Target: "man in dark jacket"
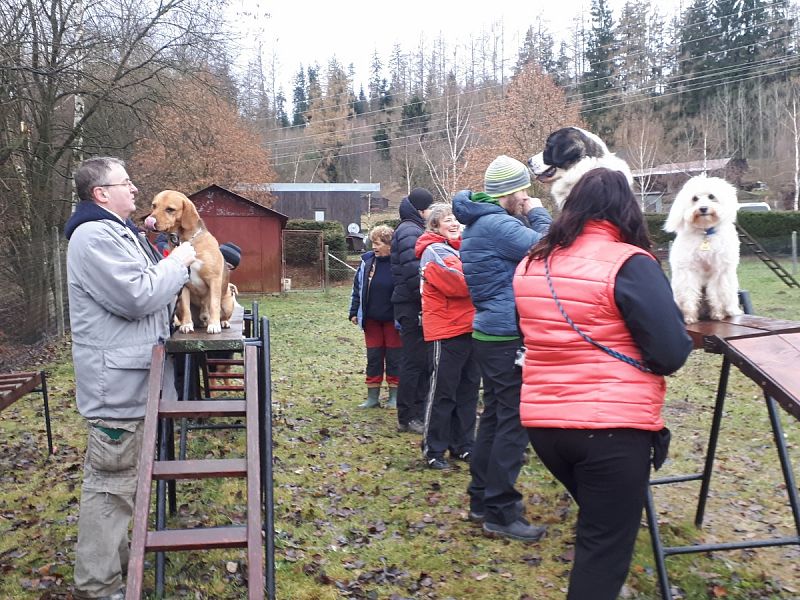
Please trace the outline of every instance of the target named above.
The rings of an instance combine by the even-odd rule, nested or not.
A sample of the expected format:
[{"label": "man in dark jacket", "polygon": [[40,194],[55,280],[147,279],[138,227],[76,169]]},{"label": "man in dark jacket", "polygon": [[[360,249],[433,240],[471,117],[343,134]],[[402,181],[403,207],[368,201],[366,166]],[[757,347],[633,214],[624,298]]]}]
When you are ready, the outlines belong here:
[{"label": "man in dark jacket", "polygon": [[423,188],[415,188],[401,203],[399,209],[401,220],[393,235],[391,245],[391,269],[395,287],[391,299],[394,306],[394,315],[401,328],[402,352],[399,386],[397,394],[398,430],[422,433],[424,428],[423,419],[424,400],[427,395],[429,383],[429,373],[426,348],[421,323],[421,308],[419,262],[415,252],[416,241],[423,232],[425,220],[433,200],[431,193]]},{"label": "man in dark jacket", "polygon": [[[473,346],[483,380],[483,411],[470,463],[471,481],[468,488],[470,499],[469,520],[482,523],[485,533],[529,542],[539,540],[545,529],[530,524],[521,516],[522,496],[515,488],[528,442],[526,431],[521,425],[519,409],[522,378],[521,366],[515,365],[515,356],[522,343],[518,328],[512,282],[516,266],[549,229],[551,218],[538,199],[529,197],[530,175],[526,165],[503,154],[491,163],[485,173],[485,192],[472,194],[468,191],[459,192],[453,199],[453,210],[456,217],[465,227],[460,253],[465,277],[476,312],[473,324]],[[530,226],[526,226],[516,215],[526,215]]]}]

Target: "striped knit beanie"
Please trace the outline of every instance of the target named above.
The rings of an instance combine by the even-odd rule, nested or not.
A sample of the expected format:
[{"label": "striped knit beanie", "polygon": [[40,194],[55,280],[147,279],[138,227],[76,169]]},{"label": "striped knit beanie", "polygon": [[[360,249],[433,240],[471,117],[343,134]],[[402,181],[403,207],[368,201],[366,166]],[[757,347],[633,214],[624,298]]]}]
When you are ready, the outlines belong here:
[{"label": "striped knit beanie", "polygon": [[484,184],[484,192],[492,198],[502,197],[527,188],[531,185],[529,169],[521,162],[505,155],[500,155],[490,164],[485,173]]}]

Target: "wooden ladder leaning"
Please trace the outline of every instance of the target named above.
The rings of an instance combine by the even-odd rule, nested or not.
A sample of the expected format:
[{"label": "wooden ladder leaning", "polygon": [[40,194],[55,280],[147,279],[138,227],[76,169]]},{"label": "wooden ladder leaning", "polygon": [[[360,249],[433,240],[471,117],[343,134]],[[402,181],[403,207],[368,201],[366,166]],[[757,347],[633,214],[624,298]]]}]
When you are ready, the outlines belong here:
[{"label": "wooden ladder leaning", "polygon": [[[219,548],[246,548],[248,568],[248,600],[262,600],[264,596],[264,574],[262,560],[261,490],[259,452],[258,381],[258,352],[255,346],[245,346],[245,400],[201,400],[168,401],[161,399],[165,356],[164,345],[154,346],[148,393],[148,400],[143,433],[143,447],[140,459],[133,529],[127,579],[126,600],[139,600],[143,594],[144,552],[186,551]],[[149,530],[148,525],[153,480],[197,479],[226,477],[245,477],[247,482],[247,525],[202,528]],[[244,417],[246,422],[246,458],[198,460],[155,461],[159,419],[214,418],[219,417]]]}]

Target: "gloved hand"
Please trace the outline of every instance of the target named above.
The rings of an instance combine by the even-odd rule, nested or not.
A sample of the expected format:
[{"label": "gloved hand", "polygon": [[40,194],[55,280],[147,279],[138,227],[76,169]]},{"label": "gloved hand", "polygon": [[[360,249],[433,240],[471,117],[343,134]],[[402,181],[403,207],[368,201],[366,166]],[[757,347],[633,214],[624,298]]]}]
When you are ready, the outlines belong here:
[{"label": "gloved hand", "polygon": [[196,259],[196,251],[190,242],[183,242],[171,251],[167,258],[178,261],[181,264],[188,267]]}]

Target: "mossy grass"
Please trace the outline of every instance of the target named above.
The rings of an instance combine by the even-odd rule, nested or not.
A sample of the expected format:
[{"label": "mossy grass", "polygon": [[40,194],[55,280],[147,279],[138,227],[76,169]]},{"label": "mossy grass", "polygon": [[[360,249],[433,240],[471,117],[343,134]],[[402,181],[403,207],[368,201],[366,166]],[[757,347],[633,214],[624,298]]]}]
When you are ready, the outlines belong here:
[{"label": "mossy grass", "polygon": [[[259,297],[260,313],[270,318],[273,394],[277,597],[282,600],[333,600],[341,597],[458,599],[497,598],[551,600],[564,598],[570,564],[577,507],[531,453],[519,479],[528,519],[548,525],[547,536],[534,545],[486,538],[467,518],[468,468],[462,463],[446,474],[424,468],[417,435],[396,432],[396,413],[391,410],[357,410],[365,391],[363,333],[347,319],[350,289],[347,285],[322,293]],[[49,375],[56,456],[47,460],[41,401],[31,394],[0,414],[0,599],[69,598],[85,435],[84,424],[74,407],[74,386],[68,344],[64,344],[58,361],[44,366]],[[792,535],[792,522],[760,388],[733,369],[704,527],[693,527],[699,483],[659,486],[654,493],[664,543],[671,545]],[[800,596],[800,548],[786,547],[669,557],[667,563],[676,598],[741,600],[791,598]],[[696,351],[678,374],[670,378],[665,417],[674,435],[670,458],[660,475],[694,473],[702,469],[721,357]],[[167,598],[246,598],[246,561],[242,550],[168,554]],[[179,482],[177,516],[170,519],[170,527],[242,522],[246,490],[240,481]],[[788,288],[761,263],[748,259],[740,267],[740,278],[759,315],[800,321],[800,291]],[[643,525],[623,597],[644,600],[659,598],[648,530]],[[189,439],[189,456],[242,456],[244,444],[241,431],[191,431]],[[800,424],[781,410],[789,452],[798,473]],[[146,570],[146,588],[153,590],[153,572]]]}]

